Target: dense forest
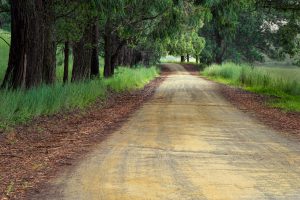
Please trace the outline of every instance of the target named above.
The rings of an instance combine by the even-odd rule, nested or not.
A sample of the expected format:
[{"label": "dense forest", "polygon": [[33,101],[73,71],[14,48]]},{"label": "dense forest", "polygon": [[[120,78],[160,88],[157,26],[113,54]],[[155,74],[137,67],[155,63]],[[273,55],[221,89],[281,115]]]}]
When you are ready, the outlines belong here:
[{"label": "dense forest", "polygon": [[58,48],[64,49],[64,82],[68,80],[69,55],[73,54],[72,81],[80,81],[99,77],[99,56],[104,57],[104,77],[111,77],[114,73],[116,66],[133,66],[139,63],[148,65],[157,62],[162,55],[169,54],[180,56],[182,61],[188,60],[193,57],[205,64],[220,63],[226,60],[237,62],[248,62],[263,61],[265,54],[274,59],[283,59],[287,56],[299,58],[300,32],[299,16],[300,3],[296,0],[266,0],[262,1],[246,0],[232,0],[228,1],[212,0],[166,0],[142,1],[106,0],[80,1],[76,0],[52,1],[29,0],[23,1],[13,0],[9,1],[1,0],[0,9],[0,28],[11,31],[11,42],[6,41],[10,46],[9,59],[2,88],[29,88],[38,86],[42,84],[51,84],[55,83],[56,55]]}]

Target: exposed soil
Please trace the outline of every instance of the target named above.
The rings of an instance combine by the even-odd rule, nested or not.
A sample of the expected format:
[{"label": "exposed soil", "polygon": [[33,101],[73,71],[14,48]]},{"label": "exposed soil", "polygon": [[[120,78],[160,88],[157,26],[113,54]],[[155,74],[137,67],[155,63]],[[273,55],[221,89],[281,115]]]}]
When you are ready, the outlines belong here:
[{"label": "exposed soil", "polygon": [[[219,84],[220,91],[224,97],[237,107],[245,112],[249,113],[254,116],[267,125],[277,130],[294,134],[300,135],[300,112],[286,112],[281,109],[275,108],[268,105],[268,101],[272,98],[266,96],[257,94],[250,92],[237,88],[222,84]],[[186,70],[190,72],[190,74],[195,75],[199,75],[199,71],[195,65],[196,64],[183,64]]]},{"label": "exposed soil", "polygon": [[163,75],[149,83],[144,89],[120,94],[111,94],[105,102],[98,102],[84,111],[76,111],[69,113],[59,114],[49,117],[39,117],[29,124],[18,127],[13,131],[0,135],[0,199],[21,199],[25,198],[26,193],[38,193],[43,184],[50,178],[55,177],[58,172],[72,166],[86,154],[92,150],[94,146],[107,138],[111,133],[122,125],[130,115],[135,111],[154,94],[155,89],[162,83],[168,73],[163,67]]}]

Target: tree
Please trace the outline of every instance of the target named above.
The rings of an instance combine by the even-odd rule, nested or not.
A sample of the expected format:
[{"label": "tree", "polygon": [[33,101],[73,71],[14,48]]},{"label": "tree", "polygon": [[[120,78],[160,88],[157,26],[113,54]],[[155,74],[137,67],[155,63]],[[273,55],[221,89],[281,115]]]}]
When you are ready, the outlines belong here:
[{"label": "tree", "polygon": [[138,1],[131,1],[117,0],[112,2],[110,1],[105,1],[100,4],[101,12],[103,15],[103,26],[104,55],[105,59],[104,74],[105,77],[113,76],[115,67],[119,55],[125,45],[130,43],[137,44],[141,39],[147,35],[151,34],[151,29],[154,28],[153,24],[161,19],[168,10],[171,9],[173,4],[172,1],[166,0],[161,1],[161,0],[148,1],[144,0]]},{"label": "tree", "polygon": [[[218,0],[214,1],[206,0],[205,5],[210,8],[211,16],[211,20],[206,22],[203,29],[202,29],[201,33],[207,40],[211,40],[206,44],[211,45],[206,47],[204,53],[203,57],[207,60],[207,54],[213,60],[208,62],[214,62],[220,64],[223,62],[225,53],[228,47],[227,42],[233,39],[235,35],[237,29],[238,13],[242,9],[243,9],[247,1],[243,1],[231,0],[222,1]],[[209,49],[212,52],[208,52]]]},{"label": "tree", "polygon": [[200,35],[204,36],[206,40],[206,46],[201,55],[201,61],[209,64],[213,62],[221,64],[224,60],[230,60],[236,62],[248,62],[263,61],[265,55],[275,59],[280,59],[288,55],[293,56],[298,48],[297,45],[297,29],[295,25],[295,16],[300,16],[294,13],[299,12],[297,6],[300,4],[295,1],[279,1],[275,0],[257,1],[206,1],[206,5],[211,9],[211,21],[207,21],[204,27],[200,32]]},{"label": "tree", "polygon": [[[186,19],[189,13],[196,10],[192,1],[185,1],[181,0],[177,1],[169,0],[159,0],[149,1],[145,0],[137,1],[133,1],[115,0],[117,1],[110,2],[104,1],[101,5],[102,9],[101,13],[105,16],[103,22],[103,34],[105,62],[104,71],[104,75],[107,77],[113,75],[115,66],[117,62],[120,53],[124,50],[124,46],[139,46],[139,44],[144,42],[145,38],[157,45],[156,41],[160,41],[163,42],[167,36],[171,38],[183,29],[183,24],[187,25],[199,23],[199,19],[198,16],[202,16],[201,12],[196,12],[193,21],[192,16],[188,22]],[[140,52],[133,56],[139,56]]]},{"label": "tree", "polygon": [[73,46],[73,55],[74,59],[72,75],[72,81],[80,81],[85,80],[90,78],[91,74],[92,48],[93,30],[93,26],[89,25],[87,25],[85,30],[80,40],[74,43]]},{"label": "tree", "polygon": [[52,42],[51,37],[45,29],[45,21],[47,20],[49,12],[45,12],[48,8],[48,4],[41,1],[29,0],[20,1],[16,0],[11,0],[11,43],[8,67],[5,76],[2,87],[16,88],[20,87],[24,88],[28,88],[40,85],[44,79],[51,82],[52,78],[48,67],[52,67],[49,60],[44,57],[45,50],[44,41],[51,43]]},{"label": "tree", "polygon": [[192,36],[192,42],[193,50],[193,54],[196,59],[196,63],[199,63],[199,57],[203,50],[205,46],[205,40],[204,38],[199,36],[197,33],[193,33]]}]

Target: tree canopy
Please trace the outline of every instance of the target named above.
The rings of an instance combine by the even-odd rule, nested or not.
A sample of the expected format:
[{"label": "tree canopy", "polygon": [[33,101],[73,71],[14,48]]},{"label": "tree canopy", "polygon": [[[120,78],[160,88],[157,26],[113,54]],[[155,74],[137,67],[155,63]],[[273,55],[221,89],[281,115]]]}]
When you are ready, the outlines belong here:
[{"label": "tree canopy", "polygon": [[65,71],[64,82],[68,81],[69,54],[73,54],[72,81],[79,81],[99,77],[99,56],[104,57],[104,77],[113,76],[115,67],[121,65],[127,65],[131,66],[141,63],[146,64],[158,62],[162,55],[171,54],[182,57],[182,62],[192,56],[203,63],[221,63],[227,60],[238,62],[248,62],[263,61],[265,55],[275,59],[282,59],[287,56],[299,58],[300,3],[296,0],[174,0],[155,0],[151,1],[143,0],[90,0],[86,1],[78,0],[52,1],[30,0],[0,0],[0,28],[11,31],[10,56],[6,75],[2,86],[12,88],[28,88],[45,84],[53,84],[55,80],[56,54],[58,48],[63,48],[65,53]]}]

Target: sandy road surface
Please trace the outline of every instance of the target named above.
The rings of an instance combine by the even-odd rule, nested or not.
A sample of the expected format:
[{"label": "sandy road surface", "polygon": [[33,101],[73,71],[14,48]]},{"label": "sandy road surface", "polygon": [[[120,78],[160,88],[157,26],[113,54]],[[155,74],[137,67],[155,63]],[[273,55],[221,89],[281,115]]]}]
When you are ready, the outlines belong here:
[{"label": "sandy road surface", "polygon": [[300,199],[300,144],[284,135],[271,130],[232,106],[218,94],[215,84],[194,76],[189,75],[180,65],[174,64],[167,65],[173,72],[159,88],[153,98],[131,117],[127,123],[104,142],[72,171],[53,181],[53,188],[49,190],[49,194],[40,194],[49,199],[70,199],[103,200],[166,199],[175,200],[206,199]]}]

